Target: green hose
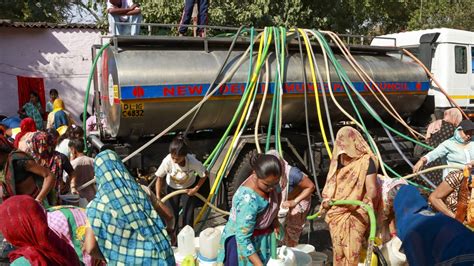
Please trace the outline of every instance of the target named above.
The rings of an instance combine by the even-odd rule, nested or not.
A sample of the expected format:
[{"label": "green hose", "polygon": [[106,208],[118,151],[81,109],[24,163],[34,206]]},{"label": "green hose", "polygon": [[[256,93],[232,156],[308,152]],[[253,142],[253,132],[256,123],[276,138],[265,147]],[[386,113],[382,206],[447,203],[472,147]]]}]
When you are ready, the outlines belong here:
[{"label": "green hose", "polygon": [[245,100],[248,93],[247,87],[250,80],[252,70],[253,48],[254,29],[252,26],[251,30],[250,43],[251,43],[249,56],[249,68],[247,80],[247,84],[246,88],[232,119],[229,125],[221,138],[218,143],[204,163],[208,170],[212,167],[217,159],[217,155],[219,154],[223,147],[224,143],[227,138],[241,111],[245,103]]},{"label": "green hose", "polygon": [[407,140],[419,145],[425,148],[432,150],[434,148],[430,146],[416,140],[394,129],[385,123],[376,113],[374,115],[373,109],[368,107],[365,100],[354,87],[347,74],[335,57],[327,42],[323,36],[319,31],[315,31],[321,39],[333,65],[336,69],[339,77],[347,94],[350,98],[346,85],[349,85],[354,92],[360,100],[365,109],[381,124],[386,128],[396,134]]},{"label": "green hose", "polygon": [[[348,77],[345,71],[335,57],[333,53],[328,44],[323,36],[320,32],[316,31],[316,33],[322,41],[325,50],[326,50],[330,60],[336,70],[336,73],[341,81],[344,89],[353,108],[357,116],[359,121],[363,127],[365,135],[369,136],[369,132],[355,103],[347,87],[349,85],[365,108],[374,118],[386,128],[403,137],[422,146],[433,149],[431,147],[424,144],[415,140],[410,137],[405,135],[390,127],[385,123],[381,119],[373,110],[367,103],[363,97],[355,89],[352,83]],[[396,172],[385,163],[386,162],[381,161],[385,168],[400,178],[402,176]],[[425,190],[432,191],[431,189],[425,187],[415,183],[409,180],[409,183],[417,187],[421,188]],[[371,141],[369,141],[369,144],[372,150],[375,150],[374,145],[377,145]],[[368,137],[369,140],[372,140],[372,138]]]},{"label": "green hose", "polygon": [[272,232],[271,235],[271,258],[275,260],[278,259],[277,254],[277,242],[275,232]]},{"label": "green hose", "polygon": [[[277,91],[276,86],[277,88],[277,84],[275,83],[273,94],[271,111],[270,114],[267,132],[267,136],[265,148],[265,152],[268,152],[266,151],[270,150],[270,139],[272,130],[273,120],[275,110],[276,106],[276,100],[277,96],[276,95]],[[279,39],[278,38],[279,35],[277,30],[275,30],[274,33],[275,37],[275,41]],[[278,68],[275,74],[275,78],[278,82],[279,73]],[[278,47],[278,42],[276,42],[276,46]]]},{"label": "green hose", "polygon": [[[251,45],[250,50],[249,62],[249,66],[246,86],[245,91],[242,97],[238,107],[230,123],[225,132],[211,154],[206,160],[204,164],[209,172],[215,163],[218,158],[218,155],[222,150],[224,146],[224,143],[230,132],[241,111],[246,99],[246,94],[248,90],[248,85],[250,82],[252,72],[253,56],[253,45]],[[218,180],[218,185],[215,193],[212,197],[210,202],[213,204],[218,194],[222,182],[222,178]],[[255,32],[254,27],[251,27],[250,32],[250,41],[252,44],[254,37]],[[207,220],[210,214],[210,210],[207,210],[205,216],[204,220]],[[200,228],[199,226],[198,231],[201,231],[205,223],[201,223]],[[226,167],[226,169],[229,163],[231,161],[229,160]],[[235,38],[239,37],[237,35]]]},{"label": "green hose", "polygon": [[277,132],[276,137],[277,135],[277,149],[281,156],[282,154],[281,138],[282,116],[282,103],[283,85],[283,81],[285,70],[285,59],[286,37],[286,28],[282,27],[280,27],[281,33],[281,47],[280,45],[281,52],[280,61],[281,59],[280,66],[281,71],[280,78],[280,88],[278,95],[278,109]]},{"label": "green hose", "polygon": [[[330,207],[331,206],[340,205],[353,205],[360,206],[365,209],[368,213],[370,222],[370,228],[369,239],[374,240],[375,240],[376,228],[376,223],[375,214],[371,206],[361,201],[357,200],[338,200],[329,202]],[[307,220],[313,220],[319,217],[320,213],[318,212],[312,215],[308,216],[307,215]]]},{"label": "green hose", "polygon": [[[85,102],[84,100],[83,122],[82,120],[84,132],[85,131],[86,132],[86,118],[88,102],[89,101],[90,89],[92,80],[96,67],[97,63],[103,52],[110,44],[111,43],[107,43],[102,46],[99,50],[97,54],[94,59],[92,67],[89,74],[88,81],[86,89]],[[88,149],[87,142],[87,134],[84,134],[83,140],[84,142],[85,152],[87,153]],[[100,116],[97,118],[100,119]]]}]

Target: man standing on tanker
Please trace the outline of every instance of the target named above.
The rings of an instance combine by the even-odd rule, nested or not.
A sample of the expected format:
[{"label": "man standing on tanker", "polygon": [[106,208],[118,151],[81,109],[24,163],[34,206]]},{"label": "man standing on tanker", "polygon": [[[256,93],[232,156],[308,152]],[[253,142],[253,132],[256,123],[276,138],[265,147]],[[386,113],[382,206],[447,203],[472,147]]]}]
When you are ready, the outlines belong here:
[{"label": "man standing on tanker", "polygon": [[[134,4],[132,0],[108,0],[107,5],[107,9],[109,26],[109,30],[110,34],[117,35],[139,35],[140,31],[140,24],[142,19],[141,10],[138,4]],[[128,23],[132,25],[121,25],[115,23]]]},{"label": "man standing on tanker", "polygon": [[[209,1],[207,0],[185,0],[185,4],[183,12],[182,17],[179,24],[180,24],[178,31],[180,36],[184,36],[187,30],[187,26],[183,26],[190,24],[194,6],[195,2],[197,1],[198,11],[198,18],[197,25],[207,25],[208,21],[208,13]],[[206,37],[206,29],[202,27],[199,27],[197,32],[199,37]]]}]

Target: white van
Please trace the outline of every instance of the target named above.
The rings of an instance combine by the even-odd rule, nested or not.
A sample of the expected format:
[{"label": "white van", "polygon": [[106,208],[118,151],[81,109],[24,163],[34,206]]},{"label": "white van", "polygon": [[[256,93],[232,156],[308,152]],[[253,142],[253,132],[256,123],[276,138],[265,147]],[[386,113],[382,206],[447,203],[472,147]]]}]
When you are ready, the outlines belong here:
[{"label": "white van", "polygon": [[[372,41],[371,46],[393,46],[407,49],[420,59],[428,68],[440,84],[447,92],[470,116],[474,116],[474,32],[444,28],[433,29],[405,32],[380,36]],[[436,116],[438,117],[442,110],[452,107],[446,98],[433,83],[429,94],[433,96],[436,110]]]}]

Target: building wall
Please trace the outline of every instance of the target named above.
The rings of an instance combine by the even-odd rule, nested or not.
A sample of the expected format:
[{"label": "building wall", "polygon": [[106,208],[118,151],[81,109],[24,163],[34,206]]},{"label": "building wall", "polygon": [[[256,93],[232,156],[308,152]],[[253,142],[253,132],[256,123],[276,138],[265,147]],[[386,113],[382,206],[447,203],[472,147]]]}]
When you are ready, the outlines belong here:
[{"label": "building wall", "polygon": [[[75,120],[79,120],[78,115],[82,113],[86,86],[89,73],[92,64],[91,51],[92,44],[100,44],[100,31],[93,29],[16,28],[10,27],[0,27],[0,114],[15,115],[19,108],[18,103],[17,75],[31,77],[44,77],[46,99],[49,100],[49,90],[55,88],[59,91],[59,95],[64,101],[67,109]],[[94,98],[90,97],[90,104]]]}]

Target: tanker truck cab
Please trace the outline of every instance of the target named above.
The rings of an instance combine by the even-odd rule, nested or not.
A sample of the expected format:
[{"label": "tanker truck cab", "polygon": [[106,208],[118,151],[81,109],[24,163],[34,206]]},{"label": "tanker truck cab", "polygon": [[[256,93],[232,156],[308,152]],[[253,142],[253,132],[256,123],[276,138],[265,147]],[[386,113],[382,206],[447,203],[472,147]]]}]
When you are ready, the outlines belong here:
[{"label": "tanker truck cab", "polygon": [[[436,28],[438,29],[419,30],[379,36],[385,38],[375,38],[370,45],[377,46],[394,46],[407,49],[420,59],[428,68],[443,88],[465,111],[472,119],[474,116],[474,32],[444,28]],[[434,98],[437,118],[446,109],[452,106],[436,85],[432,82],[429,95]]]}]

